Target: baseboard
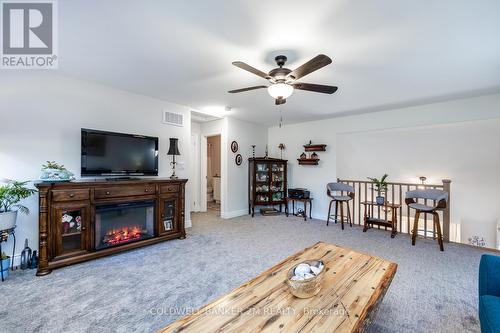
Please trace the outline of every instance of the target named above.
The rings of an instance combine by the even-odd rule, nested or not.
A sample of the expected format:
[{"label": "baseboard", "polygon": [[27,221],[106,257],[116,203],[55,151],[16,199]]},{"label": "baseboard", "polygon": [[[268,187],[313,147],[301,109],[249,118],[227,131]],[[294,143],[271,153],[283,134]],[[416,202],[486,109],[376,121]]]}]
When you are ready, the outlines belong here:
[{"label": "baseboard", "polygon": [[242,210],[233,211],[227,212],[221,212],[221,217],[225,219],[228,219],[237,217],[241,216],[248,215],[248,209],[244,209]]},{"label": "baseboard", "polygon": [[185,228],[191,228],[192,226],[192,221],[190,220],[185,220]]}]

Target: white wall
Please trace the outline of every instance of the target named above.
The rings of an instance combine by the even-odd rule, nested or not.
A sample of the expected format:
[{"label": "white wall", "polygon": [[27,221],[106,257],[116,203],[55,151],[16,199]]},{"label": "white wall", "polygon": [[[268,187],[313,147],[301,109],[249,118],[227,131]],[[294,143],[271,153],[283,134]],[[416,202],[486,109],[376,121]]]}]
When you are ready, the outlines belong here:
[{"label": "white wall", "polygon": [[[228,117],[221,119],[200,124],[201,150],[201,155],[206,155],[206,147],[203,146],[203,137],[221,133],[221,196],[222,200],[221,207],[221,217],[226,218],[231,218],[243,215],[248,214],[248,158],[252,156],[252,145],[256,145],[256,156],[264,156],[265,148],[267,141],[267,131],[266,127]],[[207,175],[204,174],[203,157],[198,167],[203,170],[200,172],[201,178],[199,192],[202,198],[201,191],[206,191],[206,183],[203,178]],[[238,141],[239,149],[237,153],[232,153],[230,146],[231,141]],[[243,159],[243,163],[239,166],[236,165],[235,158],[238,153],[242,155]],[[201,210],[207,209],[203,206]],[[201,205],[206,204],[201,201]]]},{"label": "white wall", "polygon": [[[441,178],[450,178],[452,191],[451,222],[460,224],[462,242],[474,234],[484,237],[489,247],[495,247],[495,222],[500,216],[499,204],[495,204],[500,196],[500,174],[494,171],[499,168],[500,94],[366,114],[288,125],[283,128],[273,127],[269,129],[269,146],[274,156],[279,156],[278,143],[286,144],[284,154],[289,160],[289,187],[307,187],[314,197],[313,217],[326,219],[328,200],[325,189],[326,183],[333,181],[338,177],[363,179],[367,176],[376,176],[388,171],[393,181],[417,182],[419,176],[425,175],[433,182],[439,182]],[[298,166],[296,159],[303,151],[302,145],[310,141],[328,144],[327,151],[318,153],[321,161],[319,166]],[[411,149],[419,155],[430,149],[437,150],[426,158],[411,157]],[[394,161],[391,166],[387,158],[392,155]],[[439,140],[444,140],[441,146],[432,143]],[[378,145],[383,147],[381,154],[377,149]]]},{"label": "white wall", "polygon": [[189,180],[191,187],[191,195],[190,199],[191,203],[191,211],[196,212],[200,211],[200,192],[201,170],[200,166],[201,152],[200,146],[201,124],[197,122],[191,121],[191,138],[190,159],[191,163],[189,168]]},{"label": "white wall", "polygon": [[[248,214],[248,158],[252,157],[252,145],[256,145],[256,156],[264,156],[265,148],[267,141],[267,130],[265,127],[232,118],[228,118],[228,137],[227,144],[222,146],[227,152],[227,159],[228,181],[227,195],[230,199],[227,203],[225,213],[222,217],[229,218]],[[236,154],[231,151],[230,145],[232,141],[237,141],[239,148]],[[241,154],[243,158],[243,163],[239,166],[236,165],[235,158],[237,154]]]},{"label": "white wall", "polygon": [[[9,74],[8,79],[4,76],[0,82],[0,112],[1,120],[0,143],[0,177],[21,180],[33,180],[39,177],[41,165],[48,160],[54,160],[63,164],[78,176],[80,168],[80,131],[81,127],[120,132],[141,134],[159,137],[159,176],[170,176],[170,157],[166,155],[169,145],[169,137],[179,137],[179,148],[180,152],[178,174],[182,178],[188,178],[190,131],[190,112],[189,108],[159,100],[114,89],[101,85],[67,78],[47,72],[31,72]],[[26,201],[31,211],[29,216],[19,215],[17,234],[17,249],[21,252],[25,237],[29,239],[30,245],[35,250],[38,246],[38,220],[37,195]],[[179,127],[162,124],[162,109],[184,114],[185,126]],[[186,225],[190,226],[189,213],[190,209],[188,201],[186,207]],[[188,181],[187,198],[191,190]],[[9,243],[7,249],[11,248]]]}]

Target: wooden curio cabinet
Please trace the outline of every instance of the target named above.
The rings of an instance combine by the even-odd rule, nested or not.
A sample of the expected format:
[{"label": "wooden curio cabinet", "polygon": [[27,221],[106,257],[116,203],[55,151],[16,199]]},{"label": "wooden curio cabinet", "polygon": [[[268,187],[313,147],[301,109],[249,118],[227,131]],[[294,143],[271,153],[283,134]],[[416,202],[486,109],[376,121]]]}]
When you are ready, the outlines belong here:
[{"label": "wooden curio cabinet", "polygon": [[53,246],[54,251],[53,258],[58,259],[81,255],[88,252],[90,248],[90,242],[91,240],[89,236],[90,230],[89,226],[90,210],[89,204],[85,202],[81,203],[55,203],[52,207],[52,218],[54,231]]},{"label": "wooden curio cabinet", "polygon": [[248,179],[249,183],[249,214],[251,213],[253,218],[255,211],[255,206],[272,206],[279,205],[279,210],[282,211],[282,205],[284,205],[287,191],[287,160],[268,158],[249,158],[249,175]]},{"label": "wooden curio cabinet", "polygon": [[168,196],[160,198],[160,213],[159,234],[162,235],[178,232],[179,228],[179,223],[178,219],[177,208],[180,207],[179,202],[179,198],[176,196]]}]

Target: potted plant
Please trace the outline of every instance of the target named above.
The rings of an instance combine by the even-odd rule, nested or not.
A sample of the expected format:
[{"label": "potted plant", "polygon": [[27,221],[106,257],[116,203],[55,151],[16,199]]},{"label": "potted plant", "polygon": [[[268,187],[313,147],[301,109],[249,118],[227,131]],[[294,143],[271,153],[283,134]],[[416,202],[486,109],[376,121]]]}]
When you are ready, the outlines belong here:
[{"label": "potted plant", "polygon": [[385,197],[382,195],[387,192],[388,186],[386,180],[388,176],[388,174],[384,174],[380,180],[376,178],[366,177],[374,183],[374,188],[377,193],[376,201],[377,205],[384,205],[385,201]]},{"label": "potted plant", "polygon": [[10,256],[8,256],[4,253],[6,252],[2,252],[0,258],[0,259],[2,262],[2,267],[1,265],[3,277],[5,279],[8,277],[10,264]]},{"label": "potted plant", "polygon": [[17,215],[18,211],[24,214],[29,214],[29,210],[26,206],[19,204],[20,201],[33,195],[36,191],[35,189],[31,189],[26,186],[28,182],[10,181],[6,185],[0,186],[0,230],[12,229],[16,223]]},{"label": "potted plant", "polygon": [[69,171],[62,165],[54,161],[47,161],[46,165],[42,165],[40,180],[45,181],[69,181],[74,179],[74,174]]}]

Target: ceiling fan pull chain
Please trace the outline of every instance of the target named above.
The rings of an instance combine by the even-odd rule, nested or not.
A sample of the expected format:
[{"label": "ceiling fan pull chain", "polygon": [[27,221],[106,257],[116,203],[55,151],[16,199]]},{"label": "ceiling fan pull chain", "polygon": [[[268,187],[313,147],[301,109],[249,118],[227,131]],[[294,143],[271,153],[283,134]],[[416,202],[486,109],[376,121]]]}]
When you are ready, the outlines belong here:
[{"label": "ceiling fan pull chain", "polygon": [[280,115],[280,119],[279,128],[282,128],[283,126],[283,120],[282,113],[282,109],[278,104],[277,108],[278,107]]}]

